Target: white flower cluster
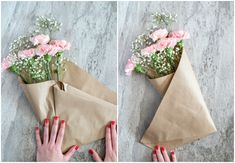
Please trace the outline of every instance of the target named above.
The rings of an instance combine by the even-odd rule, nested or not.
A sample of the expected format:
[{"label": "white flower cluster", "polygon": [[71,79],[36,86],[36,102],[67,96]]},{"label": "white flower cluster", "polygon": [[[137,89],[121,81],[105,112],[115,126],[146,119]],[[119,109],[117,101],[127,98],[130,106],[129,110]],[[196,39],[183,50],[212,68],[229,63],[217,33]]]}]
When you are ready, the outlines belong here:
[{"label": "white flower cluster", "polygon": [[43,34],[41,33],[46,34],[50,35],[53,32],[60,31],[62,24],[63,23],[58,22],[53,16],[49,17],[43,16],[39,16],[36,18],[35,29],[32,33],[34,34],[32,35]]}]

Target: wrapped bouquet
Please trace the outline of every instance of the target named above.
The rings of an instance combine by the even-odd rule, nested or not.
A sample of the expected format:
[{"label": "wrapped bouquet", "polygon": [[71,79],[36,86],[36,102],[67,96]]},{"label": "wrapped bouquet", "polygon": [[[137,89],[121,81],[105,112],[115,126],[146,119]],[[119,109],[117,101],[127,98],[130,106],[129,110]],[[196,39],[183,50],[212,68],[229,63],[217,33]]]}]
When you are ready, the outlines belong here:
[{"label": "wrapped bouquet", "polygon": [[132,45],[132,56],[129,60],[125,68],[126,75],[131,75],[134,70],[134,72],[146,75],[151,83],[159,92],[163,97],[163,98],[151,123],[141,140],[142,143],[149,147],[154,148],[157,143],[169,149],[171,149],[193,141],[206,136],[216,131],[216,129],[209,113],[193,71],[190,62],[184,49],[184,40],[189,38],[189,33],[184,31],[173,31],[169,28],[172,23],[176,21],[176,16],[169,13],[159,13],[157,12],[153,14],[153,27],[145,33],[141,35],[139,35]]},{"label": "wrapped bouquet", "polygon": [[58,22],[53,18],[41,16],[36,19],[35,30],[26,36],[21,36],[12,43],[10,47],[10,53],[2,62],[2,70],[9,70],[19,76],[19,82],[25,94],[32,106],[35,114],[41,124],[45,118],[51,118],[57,115],[62,119],[67,120],[66,129],[63,144],[63,150],[67,150],[71,146],[75,144],[81,145],[83,144],[87,144],[104,137],[105,129],[105,125],[110,121],[116,118],[116,94],[110,90],[89,74],[72,62],[63,57],[65,51],[70,49],[70,43],[64,40],[55,40],[50,38],[50,34],[60,29],[61,23]]}]

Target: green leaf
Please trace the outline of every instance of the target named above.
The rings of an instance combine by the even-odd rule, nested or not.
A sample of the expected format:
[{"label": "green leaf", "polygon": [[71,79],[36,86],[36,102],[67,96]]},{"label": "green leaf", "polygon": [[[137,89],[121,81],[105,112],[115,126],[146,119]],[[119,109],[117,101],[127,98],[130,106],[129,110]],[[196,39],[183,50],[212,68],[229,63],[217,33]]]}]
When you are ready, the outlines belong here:
[{"label": "green leaf", "polygon": [[137,64],[135,67],[135,71],[138,73],[145,73],[144,69],[143,68],[140,64]]},{"label": "green leaf", "polygon": [[14,64],[10,67],[10,71],[15,72],[13,73],[19,74],[19,70],[17,66]]},{"label": "green leaf", "polygon": [[184,45],[183,40],[180,41],[176,44],[180,47],[183,47]]},{"label": "green leaf", "polygon": [[51,61],[52,57],[51,55],[47,54],[45,56],[44,54],[44,59],[49,63]]},{"label": "green leaf", "polygon": [[173,48],[169,47],[167,49],[166,47],[166,52],[168,55],[172,55],[173,51]]},{"label": "green leaf", "polygon": [[61,52],[56,53],[56,56],[59,58],[63,56],[64,52],[63,51]]},{"label": "green leaf", "polygon": [[151,61],[156,62],[157,60],[157,55],[155,54],[154,53],[151,57]]}]

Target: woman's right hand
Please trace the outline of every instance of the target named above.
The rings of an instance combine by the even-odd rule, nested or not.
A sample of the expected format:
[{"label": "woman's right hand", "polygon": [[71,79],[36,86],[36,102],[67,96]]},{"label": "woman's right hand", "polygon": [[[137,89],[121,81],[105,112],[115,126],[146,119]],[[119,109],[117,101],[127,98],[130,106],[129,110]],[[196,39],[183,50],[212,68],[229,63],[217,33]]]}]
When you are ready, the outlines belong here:
[{"label": "woman's right hand", "polygon": [[169,157],[167,152],[165,148],[164,147],[160,147],[158,144],[153,151],[153,161],[156,162],[177,162],[176,156],[174,151],[171,151],[171,157]]}]

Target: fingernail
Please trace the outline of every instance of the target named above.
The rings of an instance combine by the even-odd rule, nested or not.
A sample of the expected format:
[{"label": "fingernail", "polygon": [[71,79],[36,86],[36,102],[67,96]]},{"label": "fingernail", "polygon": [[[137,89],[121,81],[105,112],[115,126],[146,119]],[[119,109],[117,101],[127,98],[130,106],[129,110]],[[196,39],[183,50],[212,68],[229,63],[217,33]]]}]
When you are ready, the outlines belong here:
[{"label": "fingernail", "polygon": [[75,150],[78,150],[79,148],[80,147],[76,145],[75,148]]},{"label": "fingernail", "polygon": [[55,115],[54,120],[58,120],[59,118],[60,117],[56,116]]},{"label": "fingernail", "polygon": [[47,117],[44,122],[46,124],[50,123],[49,122],[49,119]]},{"label": "fingernail", "polygon": [[153,154],[156,154],[156,150],[153,150]]},{"label": "fingernail", "polygon": [[63,120],[61,120],[61,124],[64,124],[66,122]]},{"label": "fingernail", "polygon": [[165,150],[165,148],[163,147],[161,147],[161,152],[164,152]]},{"label": "fingernail", "polygon": [[155,149],[158,150],[159,149],[159,145],[156,145]]},{"label": "fingernail", "polygon": [[111,128],[111,125],[109,124],[105,126],[108,128]]},{"label": "fingernail", "polygon": [[175,152],[173,151],[172,150],[171,155],[175,155]]},{"label": "fingernail", "polygon": [[36,126],[35,129],[36,130],[38,131],[39,129],[40,128]]},{"label": "fingernail", "polygon": [[91,155],[93,155],[93,150],[91,148],[89,151],[90,156]]},{"label": "fingernail", "polygon": [[111,121],[111,124],[114,125],[115,125],[115,121]]}]

